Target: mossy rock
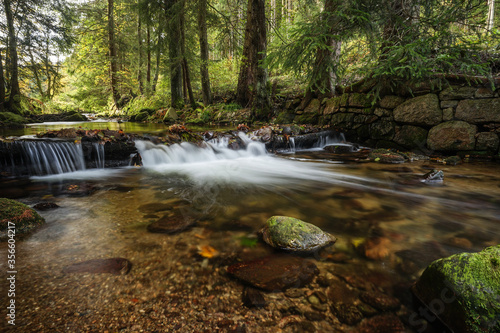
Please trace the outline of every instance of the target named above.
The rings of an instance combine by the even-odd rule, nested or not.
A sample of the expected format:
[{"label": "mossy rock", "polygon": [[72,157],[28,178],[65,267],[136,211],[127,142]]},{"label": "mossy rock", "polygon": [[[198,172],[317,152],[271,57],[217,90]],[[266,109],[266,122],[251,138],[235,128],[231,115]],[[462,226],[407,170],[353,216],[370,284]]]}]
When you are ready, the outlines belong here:
[{"label": "mossy rock", "polygon": [[295,252],[312,252],[332,244],[336,241],[335,237],[323,231],[314,225],[292,217],[282,216],[274,216],[267,220],[266,225],[261,231],[264,241],[271,246],[278,249]]},{"label": "mossy rock", "polygon": [[16,237],[27,234],[34,230],[43,224],[45,221],[37,212],[28,206],[17,201],[5,198],[0,198],[0,241],[4,241],[8,239],[8,234],[9,222],[15,223],[15,233]]},{"label": "mossy rock", "polygon": [[372,161],[381,163],[392,164],[404,163],[405,162],[405,158],[402,154],[394,152],[390,150],[386,149],[376,149],[372,151],[371,151],[368,157]]},{"label": "mossy rock", "polygon": [[64,121],[76,121],[74,122],[83,121],[87,121],[88,119],[83,115],[79,113],[74,112],[63,118]]},{"label": "mossy rock", "polygon": [[20,115],[10,112],[0,112],[0,122],[2,122],[8,124],[22,124],[26,123],[26,119]]},{"label": "mossy rock", "polygon": [[413,288],[414,294],[455,333],[476,332],[500,332],[500,244],[476,253],[462,253],[434,261],[428,266]]},{"label": "mossy rock", "polygon": [[145,111],[135,114],[134,121],[139,122],[145,121],[149,117],[149,113]]}]

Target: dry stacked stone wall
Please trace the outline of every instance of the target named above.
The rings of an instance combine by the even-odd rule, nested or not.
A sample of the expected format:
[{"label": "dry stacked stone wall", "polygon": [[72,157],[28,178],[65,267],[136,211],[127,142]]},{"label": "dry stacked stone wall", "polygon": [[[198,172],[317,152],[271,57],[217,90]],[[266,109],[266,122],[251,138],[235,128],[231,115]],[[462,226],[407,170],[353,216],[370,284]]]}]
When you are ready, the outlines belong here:
[{"label": "dry stacked stone wall", "polygon": [[438,152],[445,153],[458,153],[456,152],[499,156],[500,104],[499,89],[492,89],[488,83],[474,86],[465,84],[453,85],[438,90],[429,88],[420,90],[409,96],[399,95],[385,95],[373,104],[373,95],[354,92],[323,100],[313,99],[305,109],[293,111],[293,122],[298,123],[308,123],[332,126],[344,132],[348,140],[366,144],[371,147],[410,150],[418,149],[426,153]]}]

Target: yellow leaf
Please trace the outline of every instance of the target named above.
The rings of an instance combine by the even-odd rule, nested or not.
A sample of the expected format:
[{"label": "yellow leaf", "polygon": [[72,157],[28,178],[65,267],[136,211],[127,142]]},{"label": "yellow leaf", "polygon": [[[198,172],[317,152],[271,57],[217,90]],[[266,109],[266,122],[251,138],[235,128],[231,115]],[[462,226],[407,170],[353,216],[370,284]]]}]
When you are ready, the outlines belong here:
[{"label": "yellow leaf", "polygon": [[211,258],[218,255],[218,251],[212,247],[208,245],[205,245],[200,247],[198,252],[199,254],[200,255],[206,258]]}]

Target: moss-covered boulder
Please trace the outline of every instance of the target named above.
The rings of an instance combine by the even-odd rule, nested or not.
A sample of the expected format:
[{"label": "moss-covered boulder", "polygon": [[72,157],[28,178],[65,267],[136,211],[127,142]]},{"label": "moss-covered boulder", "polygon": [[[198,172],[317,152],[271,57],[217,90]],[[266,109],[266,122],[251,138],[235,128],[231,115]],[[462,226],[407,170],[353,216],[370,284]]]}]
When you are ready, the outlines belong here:
[{"label": "moss-covered boulder", "polygon": [[271,246],[278,249],[296,252],[311,252],[332,244],[336,241],[335,237],[323,231],[314,225],[292,217],[280,216],[274,216],[267,220],[266,225],[261,231],[264,241]]},{"label": "moss-covered boulder", "polygon": [[148,116],[149,118],[149,113],[145,111],[144,111],[135,115],[133,118],[131,117],[131,121],[133,119],[133,121],[140,122],[147,120]]},{"label": "moss-covered boulder", "polygon": [[500,332],[500,245],[491,247],[477,253],[462,253],[434,261],[426,269],[413,288],[414,293],[420,301],[426,305],[430,311],[440,318],[451,330],[457,333],[466,332]]},{"label": "moss-covered boulder", "polygon": [[8,231],[12,224],[12,222],[15,226],[15,235],[17,236],[26,234],[34,230],[43,224],[45,221],[35,210],[24,204],[14,200],[4,198],[0,198],[0,241],[4,241],[8,239]]},{"label": "moss-covered boulder", "polygon": [[70,113],[65,116],[64,115],[63,121],[68,121],[77,122],[84,121],[88,121],[87,117],[77,112],[73,112],[71,113]]},{"label": "moss-covered boulder", "polygon": [[0,123],[2,123],[6,125],[10,125],[23,124],[27,122],[25,118],[20,115],[10,112],[0,112]]}]

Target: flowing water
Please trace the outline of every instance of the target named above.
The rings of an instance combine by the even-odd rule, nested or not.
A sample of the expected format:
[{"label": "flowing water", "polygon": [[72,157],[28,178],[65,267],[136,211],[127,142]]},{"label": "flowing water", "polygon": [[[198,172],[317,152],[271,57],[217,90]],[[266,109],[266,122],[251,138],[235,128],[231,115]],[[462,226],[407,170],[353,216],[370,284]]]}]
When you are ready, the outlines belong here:
[{"label": "flowing water", "polygon": [[[432,260],[458,252],[475,251],[500,243],[500,177],[498,163],[468,163],[456,166],[437,165],[425,160],[396,166],[372,163],[343,163],[315,150],[290,152],[279,155],[268,154],[261,143],[251,141],[243,136],[247,143],[246,150],[229,150],[225,140],[208,142],[204,148],[185,143],[167,146],[137,140],[136,145],[142,157],[143,166],[112,169],[84,169],[47,170],[29,179],[10,180],[2,185],[3,195],[15,197],[29,205],[50,200],[61,207],[40,213],[48,223],[25,240],[16,242],[19,302],[18,323],[26,331],[148,331],[199,331],[199,325],[206,325],[207,331],[215,331],[223,318],[228,318],[239,328],[244,321],[248,331],[259,332],[287,328],[282,322],[289,317],[304,318],[286,310],[304,306],[279,293],[266,296],[271,305],[259,310],[249,310],[241,304],[241,284],[226,275],[225,267],[239,259],[272,252],[260,241],[255,244],[257,232],[269,217],[276,215],[292,216],[314,224],[337,236],[335,247],[313,257],[322,274],[331,273],[337,276],[353,276],[369,281],[385,292],[398,297],[409,314],[413,311],[409,287]],[[61,273],[64,267],[85,259],[124,257],[132,262],[133,268],[127,276],[111,276],[104,274],[68,275]],[[197,220],[194,228],[172,235],[149,233],[146,226],[165,215]],[[433,168],[443,169],[445,176],[444,186],[429,186],[414,180]],[[328,310],[326,319],[314,323],[317,331],[349,330],[349,325],[340,324]],[[209,246],[217,251],[214,257],[204,256],[202,250]],[[7,247],[4,242],[0,246],[1,257],[5,259]],[[37,154],[32,153],[42,167],[46,165]],[[1,260],[0,269],[6,271],[6,260]],[[406,323],[407,332],[419,330]],[[314,284],[310,291],[323,289],[320,285]]]}]

